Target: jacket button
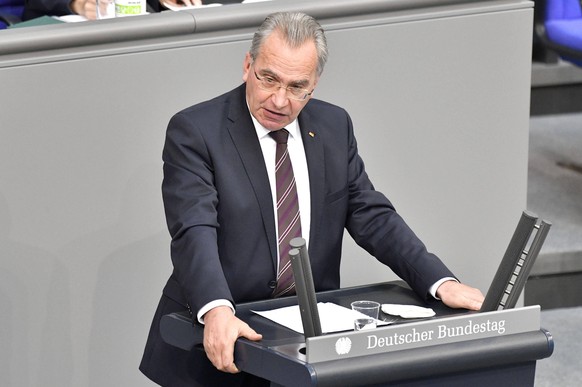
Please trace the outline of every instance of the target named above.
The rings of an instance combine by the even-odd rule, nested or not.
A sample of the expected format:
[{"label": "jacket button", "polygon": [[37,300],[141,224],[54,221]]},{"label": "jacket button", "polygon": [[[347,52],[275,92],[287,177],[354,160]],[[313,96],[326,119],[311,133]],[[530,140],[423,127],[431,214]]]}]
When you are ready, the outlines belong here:
[{"label": "jacket button", "polygon": [[269,288],[274,289],[275,289],[277,283],[276,280],[270,280],[268,284]]}]

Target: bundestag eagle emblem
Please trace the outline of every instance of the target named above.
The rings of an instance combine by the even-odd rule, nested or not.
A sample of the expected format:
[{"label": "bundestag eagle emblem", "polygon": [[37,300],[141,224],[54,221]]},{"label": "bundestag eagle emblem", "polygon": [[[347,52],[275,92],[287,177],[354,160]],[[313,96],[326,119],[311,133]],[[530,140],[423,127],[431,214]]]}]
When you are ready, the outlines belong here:
[{"label": "bundestag eagle emblem", "polygon": [[335,348],[337,354],[340,355],[344,355],[349,353],[351,349],[352,344],[351,340],[347,337],[341,337],[336,341]]}]

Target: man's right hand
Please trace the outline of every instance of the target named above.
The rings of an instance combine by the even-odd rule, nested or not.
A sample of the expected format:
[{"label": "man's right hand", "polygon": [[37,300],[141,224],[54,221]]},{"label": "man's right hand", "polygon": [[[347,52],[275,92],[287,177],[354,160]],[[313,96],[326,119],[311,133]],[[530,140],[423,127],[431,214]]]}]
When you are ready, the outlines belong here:
[{"label": "man's right hand", "polygon": [[235,373],[240,372],[234,363],[234,347],[236,340],[241,336],[253,341],[257,341],[262,339],[262,335],[257,333],[244,322],[236,317],[231,308],[224,306],[219,306],[208,311],[204,316],[204,338],[203,342],[205,351],[207,356],[214,366],[219,370],[230,373]]}]

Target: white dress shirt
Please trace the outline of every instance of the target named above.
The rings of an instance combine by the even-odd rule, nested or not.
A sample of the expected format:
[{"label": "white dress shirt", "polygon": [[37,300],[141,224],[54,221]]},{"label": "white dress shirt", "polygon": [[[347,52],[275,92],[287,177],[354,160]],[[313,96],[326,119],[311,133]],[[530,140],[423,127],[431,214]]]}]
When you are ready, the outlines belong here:
[{"label": "white dress shirt", "polygon": [[[289,134],[287,146],[293,169],[295,178],[300,212],[302,237],[306,240],[306,246],[308,246],[309,240],[311,209],[309,176],[305,152],[299,126],[297,120],[295,120],[285,127]],[[269,135],[270,131],[264,127],[251,115],[257,136],[259,140],[269,179],[272,194],[273,208],[276,209],[276,177],[275,173],[276,141]],[[228,306],[234,311],[234,307],[228,300],[220,299],[211,302],[202,307],[196,314],[198,321],[203,324],[203,315],[213,308],[219,306]],[[277,239],[278,241],[278,224],[276,210],[273,213],[276,230]]]},{"label": "white dress shirt", "polygon": [[[311,209],[310,202],[310,188],[308,170],[302,138],[297,120],[295,120],[285,127],[289,134],[287,146],[292,165],[295,178],[300,211],[302,236],[306,241],[308,247],[309,238]],[[270,183],[273,200],[273,209],[277,208],[276,203],[276,176],[275,172],[276,144],[275,140],[269,135],[270,131],[266,129],[251,115],[254,124],[258,139],[259,139]],[[277,236],[279,235],[277,226],[278,224],[276,210],[274,214]]]}]

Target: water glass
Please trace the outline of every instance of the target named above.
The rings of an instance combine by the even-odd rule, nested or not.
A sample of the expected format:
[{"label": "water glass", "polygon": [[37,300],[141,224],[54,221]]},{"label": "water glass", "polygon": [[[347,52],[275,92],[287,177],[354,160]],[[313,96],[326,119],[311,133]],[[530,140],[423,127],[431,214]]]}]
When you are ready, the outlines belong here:
[{"label": "water glass", "polygon": [[115,1],[113,0],[96,0],[97,12],[97,19],[106,19],[115,17]]},{"label": "water glass", "polygon": [[376,327],[377,320],[379,315],[380,305],[378,302],[370,301],[362,300],[364,301],[356,301],[351,303],[352,310],[354,311],[354,329],[357,331],[371,329],[377,328]]}]

